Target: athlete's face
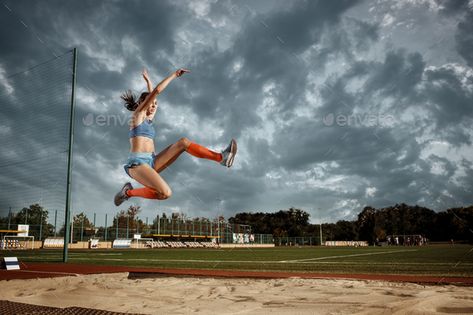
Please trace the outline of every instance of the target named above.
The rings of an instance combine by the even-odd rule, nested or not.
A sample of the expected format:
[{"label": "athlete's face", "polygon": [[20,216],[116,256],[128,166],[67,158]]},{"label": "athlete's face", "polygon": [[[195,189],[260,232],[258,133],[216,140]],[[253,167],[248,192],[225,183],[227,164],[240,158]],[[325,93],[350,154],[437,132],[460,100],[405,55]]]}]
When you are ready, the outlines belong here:
[{"label": "athlete's face", "polygon": [[149,108],[148,107],[147,114],[148,116],[154,114],[157,108],[156,104],[153,103]]}]

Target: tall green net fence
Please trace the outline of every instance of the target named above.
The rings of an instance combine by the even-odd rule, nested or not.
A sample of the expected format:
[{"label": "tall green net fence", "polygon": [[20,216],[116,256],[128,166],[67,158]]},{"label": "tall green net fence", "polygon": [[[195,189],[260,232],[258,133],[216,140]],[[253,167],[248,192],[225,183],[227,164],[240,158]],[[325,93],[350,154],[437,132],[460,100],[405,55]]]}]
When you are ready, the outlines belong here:
[{"label": "tall green net fence", "polygon": [[[19,224],[30,225],[30,234],[41,239],[41,234],[48,233],[44,223],[52,222],[51,214],[60,211],[63,215],[66,203],[68,164],[68,157],[73,65],[73,51],[71,50],[55,58],[12,73],[3,72],[0,76],[0,214],[0,229],[16,230]],[[62,215],[56,219],[55,226],[64,225],[64,216]]]}]

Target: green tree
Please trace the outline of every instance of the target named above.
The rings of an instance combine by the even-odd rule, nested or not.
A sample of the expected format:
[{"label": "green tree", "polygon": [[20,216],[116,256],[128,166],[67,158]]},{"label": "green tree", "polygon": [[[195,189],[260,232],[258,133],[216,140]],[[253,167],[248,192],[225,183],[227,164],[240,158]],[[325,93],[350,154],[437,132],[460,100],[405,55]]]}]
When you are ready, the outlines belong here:
[{"label": "green tree", "polygon": [[358,230],[358,236],[359,240],[366,241],[371,244],[373,244],[375,239],[374,229],[375,227],[375,216],[376,210],[373,208],[368,206],[363,209],[361,213],[358,214],[358,219],[356,223]]},{"label": "green tree", "polygon": [[29,235],[35,237],[35,239],[43,239],[50,235],[52,235],[54,231],[54,226],[47,223],[48,217],[48,211],[38,204],[34,204],[26,208],[21,209],[13,218],[12,223],[17,224],[28,224],[30,227],[29,231]]},{"label": "green tree", "polygon": [[84,241],[95,235],[95,228],[87,216],[84,212],[79,213],[73,216],[73,236],[74,234],[73,240],[76,241]]},{"label": "green tree", "polygon": [[117,226],[119,231],[118,238],[122,238],[126,237],[128,238],[132,238],[134,233],[143,231],[145,225],[142,220],[137,217],[141,210],[139,206],[131,205],[126,211],[122,210],[115,215],[112,226],[110,229],[110,233],[115,236]]}]

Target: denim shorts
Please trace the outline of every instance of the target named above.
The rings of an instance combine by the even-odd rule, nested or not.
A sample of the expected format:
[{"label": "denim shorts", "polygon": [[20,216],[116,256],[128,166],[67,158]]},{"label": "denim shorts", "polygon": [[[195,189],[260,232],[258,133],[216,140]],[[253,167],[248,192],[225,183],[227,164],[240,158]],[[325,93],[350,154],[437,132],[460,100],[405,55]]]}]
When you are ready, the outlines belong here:
[{"label": "denim shorts", "polygon": [[154,163],[156,156],[154,152],[130,152],[128,158],[124,167],[125,172],[131,177],[129,173],[129,169],[142,164],[147,164],[152,168],[154,168]]}]

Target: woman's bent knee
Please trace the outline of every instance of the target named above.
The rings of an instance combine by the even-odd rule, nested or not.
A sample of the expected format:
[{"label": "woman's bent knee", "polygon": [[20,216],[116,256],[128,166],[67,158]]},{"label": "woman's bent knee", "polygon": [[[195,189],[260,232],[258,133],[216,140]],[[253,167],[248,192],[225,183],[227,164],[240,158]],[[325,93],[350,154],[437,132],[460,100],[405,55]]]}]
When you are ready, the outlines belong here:
[{"label": "woman's bent knee", "polygon": [[166,188],[168,189],[155,189],[158,196],[160,200],[168,199],[172,196],[172,192],[170,188]]},{"label": "woman's bent knee", "polygon": [[180,147],[182,147],[185,151],[188,148],[191,143],[191,142],[188,138],[182,137],[184,138],[179,139],[178,143]]},{"label": "woman's bent knee", "polygon": [[170,198],[172,196],[172,192],[171,189],[167,189],[163,194],[166,199]]}]

